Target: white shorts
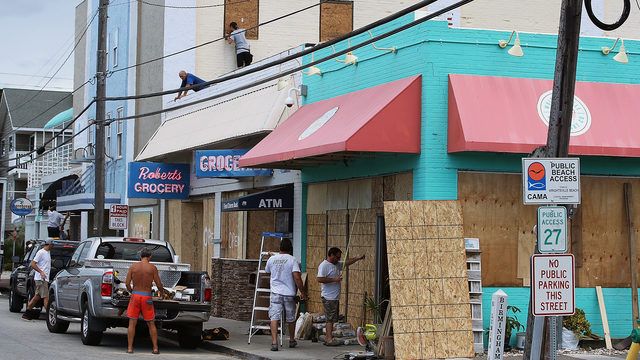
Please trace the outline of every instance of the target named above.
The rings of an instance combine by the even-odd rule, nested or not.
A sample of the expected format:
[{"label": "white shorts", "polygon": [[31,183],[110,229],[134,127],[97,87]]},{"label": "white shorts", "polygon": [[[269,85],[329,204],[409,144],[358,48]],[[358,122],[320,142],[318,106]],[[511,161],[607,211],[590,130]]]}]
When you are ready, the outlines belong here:
[{"label": "white shorts", "polygon": [[270,320],[281,320],[282,313],[284,308],[286,322],[290,323],[295,322],[296,305],[294,296],[286,296],[278,294],[272,293],[271,292],[270,299],[269,316]]}]

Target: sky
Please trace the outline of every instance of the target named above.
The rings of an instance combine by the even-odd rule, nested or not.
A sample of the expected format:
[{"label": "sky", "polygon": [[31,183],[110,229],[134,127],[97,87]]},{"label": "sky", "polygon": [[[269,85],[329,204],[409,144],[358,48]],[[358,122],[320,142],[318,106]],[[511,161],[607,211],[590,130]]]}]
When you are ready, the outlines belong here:
[{"label": "sky", "polygon": [[[17,88],[40,89],[60,66],[73,47],[75,7],[82,1],[78,0],[0,0],[0,48],[2,49],[0,57],[0,88]],[[45,88],[49,90],[73,90],[73,56],[71,56],[63,67]]]}]

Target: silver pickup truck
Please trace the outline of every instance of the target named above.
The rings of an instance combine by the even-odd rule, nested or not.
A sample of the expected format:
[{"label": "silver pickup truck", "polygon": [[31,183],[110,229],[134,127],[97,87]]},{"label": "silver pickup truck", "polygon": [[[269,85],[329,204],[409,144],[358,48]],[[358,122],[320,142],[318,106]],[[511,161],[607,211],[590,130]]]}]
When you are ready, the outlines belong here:
[{"label": "silver pickup truck", "polygon": [[69,261],[57,275],[50,285],[50,296],[47,311],[47,327],[51,333],[64,333],[68,328],[70,322],[79,322],[81,326],[81,340],[86,345],[98,345],[101,341],[103,333],[107,328],[128,326],[128,319],[126,313],[129,297],[124,284],[129,267],[140,258],[140,252],[144,247],[152,252],[151,262],[158,268],[161,281],[166,290],[179,289],[163,300],[154,297],[154,305],[156,312],[156,323],[160,328],[177,330],[179,343],[182,348],[196,348],[201,342],[202,326],[210,317],[212,292],[209,278],[206,272],[192,272],[189,265],[175,262],[176,256],[171,246],[165,241],[115,237],[90,238],[81,242]]}]

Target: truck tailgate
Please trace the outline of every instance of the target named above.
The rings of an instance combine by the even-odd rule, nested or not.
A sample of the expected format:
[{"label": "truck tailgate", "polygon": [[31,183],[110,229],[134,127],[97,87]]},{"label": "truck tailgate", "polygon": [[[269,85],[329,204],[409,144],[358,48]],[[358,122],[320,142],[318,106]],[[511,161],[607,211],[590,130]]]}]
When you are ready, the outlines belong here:
[{"label": "truck tailgate", "polygon": [[[160,279],[165,287],[175,287],[181,277],[181,272],[190,270],[190,264],[185,264],[163,263],[157,262],[150,262],[157,267],[159,273]],[[89,259],[85,260],[85,267],[111,268],[116,272],[116,276],[120,281],[124,282],[126,278],[129,269],[132,264],[136,263],[136,261],[124,260],[102,259]]]}]

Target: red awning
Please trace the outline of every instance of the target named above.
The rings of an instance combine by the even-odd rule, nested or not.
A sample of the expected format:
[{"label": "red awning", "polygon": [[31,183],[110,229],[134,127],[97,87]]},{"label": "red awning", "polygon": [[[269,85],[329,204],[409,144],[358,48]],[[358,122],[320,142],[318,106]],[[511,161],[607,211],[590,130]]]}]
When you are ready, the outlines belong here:
[{"label": "red awning", "polygon": [[[477,151],[517,153],[531,153],[536,147],[546,144],[548,119],[551,100],[552,80],[547,80],[461,75],[449,75],[449,113],[448,152]],[[576,82],[574,108],[569,153],[575,155],[589,155],[635,157],[640,156],[640,122],[637,117],[640,112],[640,85],[602,83]]]},{"label": "red awning", "polygon": [[254,167],[258,165],[262,167],[295,168],[344,159],[363,153],[420,153],[421,97],[421,78],[416,76],[332,98],[303,106],[240,159],[240,166],[245,167]]}]

